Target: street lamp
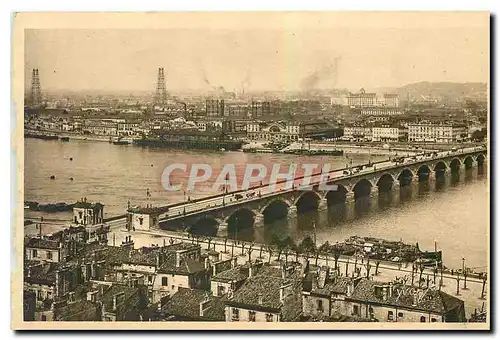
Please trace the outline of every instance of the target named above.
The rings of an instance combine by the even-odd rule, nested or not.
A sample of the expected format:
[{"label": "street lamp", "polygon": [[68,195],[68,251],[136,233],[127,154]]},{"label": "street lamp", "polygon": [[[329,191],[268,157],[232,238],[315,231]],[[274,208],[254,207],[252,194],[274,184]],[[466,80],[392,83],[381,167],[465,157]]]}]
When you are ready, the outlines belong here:
[{"label": "street lamp", "polygon": [[465,258],[462,258],[462,271],[464,275],[465,273]]}]

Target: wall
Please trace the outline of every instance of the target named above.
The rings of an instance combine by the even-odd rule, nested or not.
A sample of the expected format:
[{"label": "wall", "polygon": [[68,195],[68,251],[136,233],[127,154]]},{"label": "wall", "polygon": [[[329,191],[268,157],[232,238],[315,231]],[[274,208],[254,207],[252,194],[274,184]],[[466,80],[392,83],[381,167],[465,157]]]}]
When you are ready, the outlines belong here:
[{"label": "wall", "polygon": [[[307,316],[330,315],[330,299],[325,297],[321,297],[307,294],[303,294],[302,299],[303,297],[303,315]],[[322,311],[318,310],[318,301],[322,301]]]},{"label": "wall", "polygon": [[[249,311],[252,311],[247,309],[226,306],[225,313],[226,317],[226,321],[231,322],[249,322]],[[273,321],[271,322],[278,322],[279,320],[279,313],[270,313],[258,311],[253,311],[256,313],[255,316],[255,322],[269,322],[267,321],[266,320],[266,314],[272,314],[273,316]],[[238,309],[239,311],[239,320],[232,320],[233,310],[234,309]]]},{"label": "wall", "polygon": [[213,281],[212,279],[211,284],[211,292],[212,292],[214,296],[219,296],[218,291],[219,291],[218,287],[220,286],[224,288],[224,292],[226,293],[230,290],[231,286],[231,283],[221,282]]},{"label": "wall", "polygon": [[[371,305],[362,303],[348,302],[346,304],[349,312],[348,316],[353,314],[354,306],[358,306],[358,316],[365,317],[370,316],[370,306],[373,310],[373,317],[380,322],[388,322],[388,315],[389,311],[392,311],[393,317],[393,322],[420,322],[420,318],[423,316],[426,322],[431,322],[431,318],[435,318],[437,322],[442,322],[442,318],[440,315],[404,309],[402,308],[397,308],[390,306],[385,306]],[[398,315],[402,312],[402,316]]]},{"label": "wall", "polygon": [[[195,287],[190,287],[189,282],[189,276],[185,275],[166,274],[162,273],[158,273],[154,281],[153,288],[154,293],[152,298],[154,299],[153,303],[158,302],[162,296],[166,296],[168,294],[172,295],[177,291],[179,287],[188,288],[193,288]],[[167,286],[162,286],[162,280],[163,276],[167,278]]]},{"label": "wall", "polygon": [[[42,260],[50,262],[59,262],[59,250],[40,249],[38,248],[26,248],[25,250],[26,254],[26,258],[29,260]],[[37,254],[36,258],[33,253],[35,249]],[[50,259],[50,255],[52,255],[51,257]]]}]

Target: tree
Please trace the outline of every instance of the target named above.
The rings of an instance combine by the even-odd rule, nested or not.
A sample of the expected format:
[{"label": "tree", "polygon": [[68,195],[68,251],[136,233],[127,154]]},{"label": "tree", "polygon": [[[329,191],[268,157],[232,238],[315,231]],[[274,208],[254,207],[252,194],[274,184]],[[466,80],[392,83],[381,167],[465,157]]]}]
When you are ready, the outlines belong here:
[{"label": "tree", "polygon": [[[329,252],[331,248],[331,247],[330,243],[327,241],[321,245],[318,249],[318,252],[325,254],[326,264],[327,267],[328,265]],[[335,269],[337,269],[336,265],[335,264]]]},{"label": "tree", "polygon": [[270,245],[267,246],[267,251],[269,254],[268,264],[269,262],[270,264],[272,257],[274,248],[273,250],[273,247]]},{"label": "tree", "polygon": [[241,255],[244,255],[245,242],[243,240],[241,243]]},{"label": "tree", "polygon": [[279,261],[285,245],[284,244],[283,240],[282,240],[275,234],[273,234],[272,237],[271,244],[276,247],[277,251],[277,260]]},{"label": "tree", "polygon": [[283,249],[285,253],[285,263],[289,262],[288,261],[288,257],[290,253],[291,250],[294,249],[295,245],[295,243],[291,237],[289,236],[283,240]]},{"label": "tree", "polygon": [[380,261],[378,260],[376,261],[375,270],[375,275],[378,275],[379,272],[378,271],[380,263]]},{"label": "tree", "polygon": [[465,268],[464,273],[464,284],[463,289],[465,290],[469,289],[467,287],[467,280],[468,272],[467,268]]},{"label": "tree", "polygon": [[259,259],[262,259],[263,245],[260,245]]},{"label": "tree", "polygon": [[345,275],[346,277],[350,276],[348,274],[349,261],[349,257],[348,257],[346,262],[346,266]]},{"label": "tree", "polygon": [[487,275],[485,274],[484,273],[483,278],[482,288],[481,297],[479,298],[484,299],[485,297],[485,287],[487,279]]},{"label": "tree", "polygon": [[207,237],[206,238],[208,243],[207,246],[207,250],[211,249],[210,248],[211,243],[213,239],[213,238],[209,236]]},{"label": "tree", "polygon": [[[310,258],[311,255],[317,253],[315,244],[311,236],[306,236],[301,242],[299,246],[300,250],[306,254],[307,258]],[[316,266],[317,264],[317,257],[316,259]]]},{"label": "tree", "polygon": [[456,279],[457,285],[457,289],[456,294],[457,296],[460,295],[459,292],[459,287],[460,289],[459,285],[460,281],[460,277],[458,273],[457,274]]},{"label": "tree", "polygon": [[227,253],[227,242],[228,240],[226,236],[224,239],[224,253]]}]

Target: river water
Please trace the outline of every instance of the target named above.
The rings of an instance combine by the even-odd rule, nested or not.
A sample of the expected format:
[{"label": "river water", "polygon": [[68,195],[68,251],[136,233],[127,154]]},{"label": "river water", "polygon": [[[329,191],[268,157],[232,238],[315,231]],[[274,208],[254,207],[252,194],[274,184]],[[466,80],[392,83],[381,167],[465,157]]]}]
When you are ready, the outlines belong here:
[{"label": "river water", "polygon": [[[24,200],[35,201],[41,203],[74,202],[83,197],[92,202],[98,201],[105,204],[105,216],[124,214],[129,201],[131,205],[163,205],[201,197],[220,192],[221,188],[213,188],[213,182],[225,164],[234,164],[240,186],[246,164],[265,164],[270,170],[273,164],[280,164],[283,173],[291,163],[306,164],[329,164],[331,169],[343,168],[347,163],[358,164],[383,160],[388,156],[362,155],[349,155],[342,157],[300,157],[291,155],[251,154],[240,152],[205,152],[150,149],[131,146],[119,146],[103,142],[72,140],[68,142],[26,139],[25,146]],[[401,189],[401,193],[366,200],[352,207],[353,214],[345,213],[350,207],[342,206],[327,211],[313,212],[295,218],[277,222],[240,233],[237,238],[250,239],[260,242],[268,241],[271,234],[290,235],[299,241],[306,235],[316,235],[318,243],[340,241],[352,235],[379,237],[411,243],[418,242],[422,249],[433,250],[435,245],[444,252],[444,263],[449,266],[460,267],[462,257],[466,259],[466,265],[480,271],[486,268],[488,256],[489,208],[489,191],[486,173],[475,168],[457,176],[450,176],[445,182],[415,183]],[[215,171],[209,181],[197,185],[195,191],[165,191],[161,181],[165,167],[174,163],[196,164],[210,164]],[[185,184],[190,173],[177,170],[171,176],[171,184]],[[43,217],[57,220],[70,220],[71,213],[45,213]],[[32,218],[40,216],[37,212],[25,211],[25,218]],[[54,226],[45,232],[54,232]]]}]

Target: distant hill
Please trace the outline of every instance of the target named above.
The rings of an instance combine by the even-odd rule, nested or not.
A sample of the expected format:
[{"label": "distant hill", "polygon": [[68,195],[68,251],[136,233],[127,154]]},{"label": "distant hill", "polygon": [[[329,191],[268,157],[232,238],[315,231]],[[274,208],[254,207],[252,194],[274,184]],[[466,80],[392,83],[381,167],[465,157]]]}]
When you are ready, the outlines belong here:
[{"label": "distant hill", "polygon": [[467,98],[481,99],[486,100],[487,96],[487,83],[464,83],[442,82],[421,82],[419,83],[410,84],[397,88],[380,88],[375,91],[380,92],[388,92],[397,93],[401,100],[405,100],[408,95],[410,99],[419,99],[428,98],[454,101],[458,99],[466,97]]}]

